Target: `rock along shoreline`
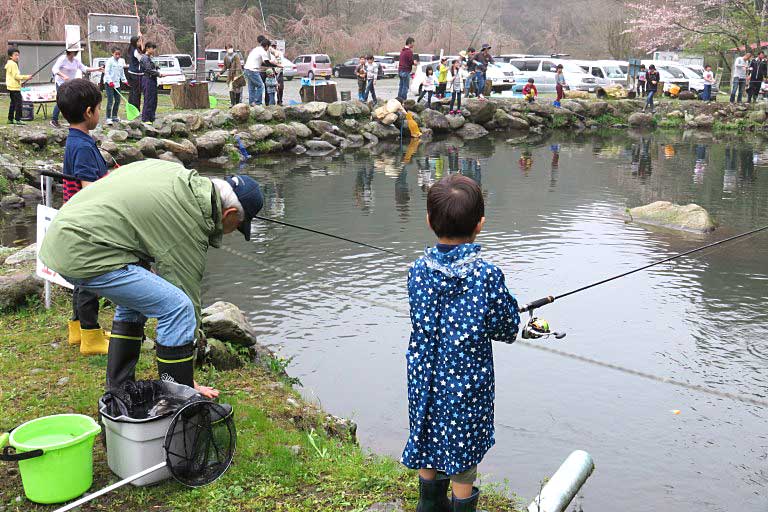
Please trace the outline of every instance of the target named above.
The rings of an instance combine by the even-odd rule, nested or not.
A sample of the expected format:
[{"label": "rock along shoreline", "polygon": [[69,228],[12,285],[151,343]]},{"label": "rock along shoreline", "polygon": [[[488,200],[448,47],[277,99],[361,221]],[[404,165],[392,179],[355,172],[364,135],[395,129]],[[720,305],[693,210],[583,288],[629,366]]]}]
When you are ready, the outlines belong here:
[{"label": "rock along shoreline", "polygon": [[[376,147],[380,142],[411,138],[405,120],[393,106],[393,99],[375,109],[362,102],[354,100],[330,103],[316,102],[285,106],[249,106],[241,103],[226,110],[182,111],[165,114],[151,127],[136,120],[98,128],[92,132],[106,160],[121,165],[149,158],[157,158],[193,166],[224,169],[237,167],[244,151],[253,156],[282,153],[321,157],[332,156],[341,152]],[[421,140],[431,140],[434,136],[451,135],[467,140],[481,139],[493,133],[510,134],[510,143],[551,131],[563,130],[585,132],[607,129],[632,129],[639,130],[666,129],[729,132],[740,136],[747,132],[768,137],[768,104],[740,104],[667,101],[658,103],[656,114],[642,113],[643,101],[634,99],[603,100],[565,99],[559,109],[544,101],[529,104],[520,99],[492,98],[484,101],[473,99],[465,100],[461,114],[446,115],[447,106],[436,102],[431,110],[411,99],[403,104],[421,129]],[[0,207],[6,210],[23,207],[27,201],[38,201],[39,168],[60,168],[68,130],[37,127],[0,129],[0,140],[6,149],[0,156],[0,174],[9,184],[1,191]]]}]

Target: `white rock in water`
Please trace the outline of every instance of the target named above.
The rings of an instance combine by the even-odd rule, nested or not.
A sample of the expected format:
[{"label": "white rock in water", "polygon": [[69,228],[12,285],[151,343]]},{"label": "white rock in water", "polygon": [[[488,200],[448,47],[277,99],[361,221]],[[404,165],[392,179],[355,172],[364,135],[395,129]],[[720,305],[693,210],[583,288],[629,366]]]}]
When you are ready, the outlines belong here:
[{"label": "white rock in water", "polygon": [[632,221],[675,229],[704,233],[715,231],[716,224],[707,211],[702,207],[695,204],[683,205],[677,205],[667,201],[658,201],[647,205],[630,209],[628,212]]}]

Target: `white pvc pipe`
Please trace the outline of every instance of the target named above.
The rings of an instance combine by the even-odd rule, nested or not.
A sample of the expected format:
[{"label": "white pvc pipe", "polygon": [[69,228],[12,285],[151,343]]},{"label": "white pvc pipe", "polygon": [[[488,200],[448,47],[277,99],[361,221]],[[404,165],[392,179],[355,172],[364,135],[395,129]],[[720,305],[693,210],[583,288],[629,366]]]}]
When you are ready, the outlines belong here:
[{"label": "white pvc pipe", "polygon": [[56,510],[53,512],[65,512],[78,507],[94,499],[131,482],[165,467],[168,462],[163,462],[149,468],[115,483],[96,492],[80,499]]},{"label": "white pvc pipe", "polygon": [[528,512],[564,512],[577,493],[592,473],[595,467],[591,455],[581,450],[573,451],[543,488],[540,493],[527,508]]}]

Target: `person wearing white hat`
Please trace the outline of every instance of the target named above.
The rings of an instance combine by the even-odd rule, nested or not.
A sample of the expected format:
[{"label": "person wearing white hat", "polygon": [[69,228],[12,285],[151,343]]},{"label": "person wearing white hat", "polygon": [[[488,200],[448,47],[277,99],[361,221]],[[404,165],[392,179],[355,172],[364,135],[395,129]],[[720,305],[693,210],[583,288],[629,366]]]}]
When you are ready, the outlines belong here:
[{"label": "person wearing white hat", "polygon": [[[53,66],[52,71],[55,81],[56,90],[66,81],[77,78],[78,71],[84,73],[98,71],[103,71],[104,67],[86,67],[76,55],[82,50],[79,43],[67,45],[65,54],[59,57]],[[57,104],[53,111],[51,125],[56,128],[60,127],[59,122],[59,118],[60,112]]]}]

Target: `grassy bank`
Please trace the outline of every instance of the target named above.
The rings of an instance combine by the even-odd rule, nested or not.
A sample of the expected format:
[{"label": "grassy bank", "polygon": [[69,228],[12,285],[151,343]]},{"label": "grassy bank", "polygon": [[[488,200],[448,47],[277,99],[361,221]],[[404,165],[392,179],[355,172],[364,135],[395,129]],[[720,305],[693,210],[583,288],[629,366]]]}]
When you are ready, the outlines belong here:
[{"label": "grassy bank", "polygon": [[[317,433],[311,441],[306,421],[301,422],[305,428],[299,428],[294,420],[295,408],[288,400],[301,402],[299,395],[284,379],[264,368],[250,365],[232,372],[218,372],[212,369],[198,370],[197,379],[222,390],[222,400],[235,406],[238,446],[234,464],[226,475],[210,486],[192,490],[170,481],[150,488],[124,487],[80,510],[242,511],[365,511],[372,503],[402,501],[405,510],[414,511],[417,498],[416,474],[405,470],[394,460],[368,453],[349,440],[332,439]],[[0,316],[0,428],[7,430],[27,420],[51,414],[73,412],[96,416],[96,403],[102,392],[106,356],[84,357],[66,342],[66,323],[70,308],[68,295],[61,292],[55,296],[54,306],[47,312],[36,299],[27,308]],[[50,507],[37,506],[25,500],[16,464],[0,464],[0,511],[50,510]],[[97,438],[94,454],[95,481],[92,491],[118,480],[107,468],[104,446]],[[512,511],[514,505],[499,493],[487,492],[482,499],[482,508],[491,511]],[[152,354],[144,351],[139,365],[137,378],[156,378]],[[113,310],[108,308],[102,312],[103,324],[108,328]],[[317,431],[322,433],[319,416],[308,420],[317,422]]]}]

